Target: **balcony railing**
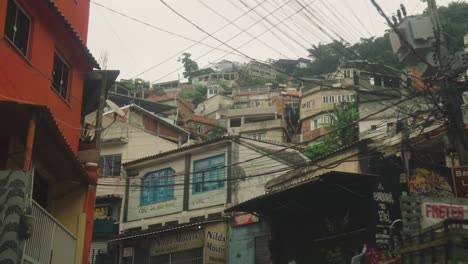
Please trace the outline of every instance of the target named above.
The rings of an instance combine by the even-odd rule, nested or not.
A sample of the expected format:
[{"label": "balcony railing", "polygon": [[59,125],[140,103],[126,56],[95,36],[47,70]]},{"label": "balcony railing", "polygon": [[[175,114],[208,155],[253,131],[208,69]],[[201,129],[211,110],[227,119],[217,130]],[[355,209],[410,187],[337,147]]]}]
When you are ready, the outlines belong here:
[{"label": "balcony railing", "polygon": [[24,264],[37,264],[74,263],[76,248],[76,238],[62,225],[51,215],[38,204],[33,201],[32,208],[32,214],[35,219],[34,222],[34,227],[32,236],[27,240],[24,255]]}]

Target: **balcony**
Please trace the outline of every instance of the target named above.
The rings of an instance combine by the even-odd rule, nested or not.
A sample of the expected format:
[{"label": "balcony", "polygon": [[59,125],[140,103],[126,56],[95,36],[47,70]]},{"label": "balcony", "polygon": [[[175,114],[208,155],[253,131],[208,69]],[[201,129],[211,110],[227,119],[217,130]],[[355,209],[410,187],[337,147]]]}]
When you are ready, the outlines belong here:
[{"label": "balcony", "polygon": [[38,204],[33,201],[32,208],[32,214],[34,218],[34,227],[32,236],[26,241],[26,245],[24,253],[24,264],[38,264],[61,263],[75,263],[76,237],[57,221],[57,220]]},{"label": "balcony", "polygon": [[270,106],[268,107],[260,107],[252,108],[232,109],[228,110],[226,116],[228,118],[239,117],[246,116],[244,117],[253,116],[274,116],[277,114],[278,110],[276,106]]},{"label": "balcony", "polygon": [[284,127],[284,124],[282,119],[276,119],[272,120],[262,121],[257,122],[247,123],[241,125],[239,133],[244,133],[262,130],[262,131],[266,130],[270,130]]}]

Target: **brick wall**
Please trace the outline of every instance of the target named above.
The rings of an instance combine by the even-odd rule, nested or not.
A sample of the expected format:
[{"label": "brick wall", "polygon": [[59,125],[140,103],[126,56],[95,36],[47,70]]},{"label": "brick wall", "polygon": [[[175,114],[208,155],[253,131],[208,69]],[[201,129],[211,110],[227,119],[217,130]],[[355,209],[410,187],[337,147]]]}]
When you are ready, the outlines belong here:
[{"label": "brick wall", "polygon": [[161,122],[159,122],[159,132],[161,136],[164,136],[173,138],[178,139],[180,133],[174,129],[165,124]]},{"label": "brick wall", "polygon": [[[208,124],[193,121],[191,120],[190,120],[185,123],[185,128],[190,131],[196,134],[200,134],[205,135],[213,128],[216,126]],[[202,133],[199,133],[197,129],[197,126],[202,126]]]},{"label": "brick wall", "polygon": [[145,129],[151,131],[155,133],[157,133],[157,128],[156,121],[153,119],[145,116],[143,119],[143,125]]}]

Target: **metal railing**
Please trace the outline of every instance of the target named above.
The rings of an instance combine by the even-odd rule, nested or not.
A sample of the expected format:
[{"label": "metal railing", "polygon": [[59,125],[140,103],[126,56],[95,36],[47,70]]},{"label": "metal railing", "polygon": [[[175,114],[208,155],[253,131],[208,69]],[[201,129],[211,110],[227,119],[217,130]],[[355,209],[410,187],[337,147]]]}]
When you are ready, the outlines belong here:
[{"label": "metal railing", "polygon": [[32,236],[26,241],[24,256],[24,264],[49,264],[74,263],[76,248],[76,237],[71,233],[50,214],[33,200],[32,207],[32,214],[34,218],[34,227]]}]

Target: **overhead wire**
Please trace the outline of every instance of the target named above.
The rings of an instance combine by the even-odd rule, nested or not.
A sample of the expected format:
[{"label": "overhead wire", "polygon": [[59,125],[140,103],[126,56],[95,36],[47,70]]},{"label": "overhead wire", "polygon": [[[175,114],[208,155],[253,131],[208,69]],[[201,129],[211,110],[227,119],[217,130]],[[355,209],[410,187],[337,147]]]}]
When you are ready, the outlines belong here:
[{"label": "overhead wire", "polygon": [[[203,30],[204,33],[211,36],[213,38],[217,39],[217,41],[221,43],[219,46],[225,45],[233,49],[232,51],[215,60],[215,61],[219,61],[221,59],[226,57],[234,52],[236,52],[249,59],[265,66],[266,67],[289,76],[300,79],[302,78],[296,77],[282,70],[276,69],[274,68],[270,65],[266,63],[260,61],[238,50],[249,43],[255,39],[255,38],[249,40],[236,48],[235,48],[228,44],[220,40],[203,29],[197,25],[198,28]],[[255,37],[257,38],[263,35],[268,32],[273,28],[277,26],[286,20],[282,20],[271,27],[257,36]],[[158,79],[151,82],[152,83],[156,82],[182,69],[184,67],[179,67],[179,68],[163,76]],[[212,51],[210,51],[197,58],[200,58],[206,55]],[[305,81],[307,82],[314,83],[314,81],[306,80]],[[308,4],[312,4],[314,0],[313,1]],[[273,13],[275,11],[273,11],[269,13]],[[167,3],[165,5],[169,6]],[[191,21],[186,18],[188,21]],[[294,13],[297,14],[298,12]]]},{"label": "overhead wire", "polygon": [[[205,3],[201,0],[197,0],[198,2],[208,9],[214,13],[219,17],[229,23],[226,25],[233,25],[237,28],[242,31],[244,31],[244,29],[235,23],[235,19],[234,21],[232,21],[221,14],[213,8]],[[281,56],[285,56],[285,55],[267,43],[260,39],[256,39],[257,41],[266,47],[275,52]],[[248,11],[243,13],[243,15],[248,14],[246,13],[254,9],[258,6],[259,6],[266,1],[260,1],[253,7],[249,7]],[[250,37],[254,37],[250,32],[246,31],[244,32],[250,36]],[[206,36],[207,39],[210,36]]]},{"label": "overhead wire", "polygon": [[[154,69],[159,66],[176,57],[180,54],[189,50],[189,49],[198,45],[203,41],[209,38],[209,36],[206,36],[184,49],[178,52],[164,60],[152,66],[132,77],[132,79],[137,77]],[[241,15],[237,17],[233,20],[214,31],[212,34],[215,34],[221,31],[231,24],[235,24],[235,22],[242,18],[254,9],[266,2],[268,0],[264,0],[259,3],[246,12],[245,12]]]},{"label": "overhead wire", "polygon": [[[295,47],[289,43],[283,38],[285,36],[282,34],[276,34],[273,32],[271,32],[271,35],[275,38],[296,57],[300,57],[300,51]],[[237,1],[227,1],[229,4],[241,12],[245,12],[244,11],[241,6],[237,5]],[[268,28],[267,21],[269,22],[269,21],[266,17],[266,19],[260,21],[259,25],[263,28],[266,29]],[[250,18],[255,21],[257,19],[256,18],[253,14],[249,14]],[[264,17],[261,15],[259,15],[259,17]],[[269,13],[269,11],[266,12]]]}]

